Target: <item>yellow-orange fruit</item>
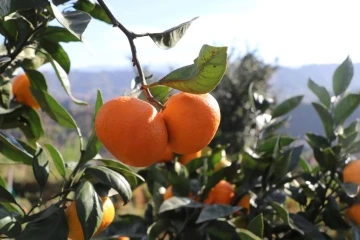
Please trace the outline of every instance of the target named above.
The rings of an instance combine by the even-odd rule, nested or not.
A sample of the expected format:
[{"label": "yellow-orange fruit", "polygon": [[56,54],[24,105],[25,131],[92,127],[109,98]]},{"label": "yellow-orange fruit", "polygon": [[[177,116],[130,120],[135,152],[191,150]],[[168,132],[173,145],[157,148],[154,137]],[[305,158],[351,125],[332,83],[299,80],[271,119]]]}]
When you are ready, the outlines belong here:
[{"label": "yellow-orange fruit", "polygon": [[224,180],[219,181],[216,185],[215,185],[209,193],[207,197],[204,201],[204,203],[209,204],[231,204],[231,202],[235,194],[233,186],[228,182]]},{"label": "yellow-orange fruit", "polygon": [[358,203],[356,204],[355,204],[348,208],[345,212],[346,216],[351,220],[358,226],[360,226],[360,204]]},{"label": "yellow-orange fruit", "polygon": [[343,182],[345,183],[349,183],[351,182],[360,185],[360,160],[353,160],[346,165],[343,171]]},{"label": "yellow-orange fruit", "polygon": [[199,151],[208,145],[213,138],[220,124],[220,109],[217,101],[211,94],[193,94],[182,92],[175,94],[169,98],[165,105],[165,109],[162,113],[167,127],[169,140],[169,146],[172,151],[179,154],[190,154]]},{"label": "yellow-orange fruit", "polygon": [[185,154],[183,155],[179,158],[179,162],[184,165],[186,165],[191,161],[194,159],[201,157],[202,153],[201,149],[200,151],[193,153],[189,154]]},{"label": "yellow-orange fruit", "polygon": [[[77,213],[76,206],[74,200],[66,210],[65,212],[69,229],[68,238],[72,240],[83,240],[84,238],[83,232],[80,221],[79,221]],[[101,200],[102,201],[103,215],[102,221],[101,223],[96,231],[93,236],[95,236],[99,234],[100,233],[111,224],[115,217],[115,208],[113,203],[109,197],[102,197]]]},{"label": "yellow-orange fruit", "polygon": [[251,198],[249,194],[245,194],[240,200],[237,205],[238,206],[245,208],[247,211],[248,213],[250,210],[250,200]]},{"label": "yellow-orange fruit", "polygon": [[25,73],[23,73],[15,77],[12,83],[12,92],[17,102],[31,107],[35,109],[39,109],[40,107],[35,99],[32,94],[30,88],[31,84],[29,79]]},{"label": "yellow-orange fruit", "polygon": [[166,149],[168,137],[165,123],[162,117],[152,105],[144,101],[133,97],[125,96],[115,98],[105,103],[98,112],[95,119],[95,130],[97,136],[107,150],[118,159],[124,163],[136,167],[146,167],[158,162]]},{"label": "yellow-orange fruit", "polygon": [[167,188],[163,196],[164,201],[174,196],[172,192],[172,186],[171,186],[167,187]]},{"label": "yellow-orange fruit", "polygon": [[170,162],[174,157],[174,153],[169,149],[171,148],[167,147],[166,148],[164,152],[161,157],[159,162]]}]

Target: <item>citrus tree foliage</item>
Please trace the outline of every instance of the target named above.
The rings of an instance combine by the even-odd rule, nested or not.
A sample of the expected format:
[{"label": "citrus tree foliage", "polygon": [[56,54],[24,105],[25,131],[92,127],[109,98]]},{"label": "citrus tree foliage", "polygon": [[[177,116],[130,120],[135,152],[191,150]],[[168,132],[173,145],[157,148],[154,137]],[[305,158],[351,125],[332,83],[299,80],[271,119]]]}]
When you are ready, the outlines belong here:
[{"label": "citrus tree foliage", "polygon": [[[237,58],[230,64],[226,73],[221,83],[213,92],[213,94],[219,102],[222,118],[218,132],[213,141],[212,145],[227,143],[230,145],[227,149],[227,153],[234,153],[240,151],[244,146],[246,139],[251,140],[258,131],[255,127],[256,116],[251,110],[250,101],[248,95],[248,91],[251,86],[255,90],[262,95],[256,95],[259,103],[260,102],[265,106],[274,100],[267,98],[265,94],[268,88],[268,81],[276,69],[276,67],[265,63],[253,53],[247,53],[246,55]],[[250,132],[251,128],[254,133],[251,137]],[[265,99],[259,99],[263,97]]]}]

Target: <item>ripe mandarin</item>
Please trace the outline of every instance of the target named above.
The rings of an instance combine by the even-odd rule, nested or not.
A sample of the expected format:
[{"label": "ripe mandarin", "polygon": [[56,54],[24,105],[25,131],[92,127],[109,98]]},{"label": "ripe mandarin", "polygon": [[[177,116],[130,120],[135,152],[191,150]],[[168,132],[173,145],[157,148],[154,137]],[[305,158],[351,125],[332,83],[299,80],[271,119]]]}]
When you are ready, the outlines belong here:
[{"label": "ripe mandarin", "polygon": [[[69,229],[68,238],[72,240],[83,240],[84,238],[82,227],[77,214],[76,205],[74,200],[66,210],[65,212]],[[112,201],[109,197],[101,197],[103,212],[103,216],[102,221],[93,236],[95,236],[99,234],[100,233],[111,224],[115,217],[115,209],[114,205]]]},{"label": "ripe mandarin", "polygon": [[149,103],[134,97],[125,96],[115,98],[105,103],[100,109],[95,119],[95,130],[97,136],[107,150],[118,159],[126,164],[136,167],[146,167],[158,162],[165,151],[168,144],[168,137],[165,123],[163,119],[162,115],[158,114],[157,110]]},{"label": "ripe mandarin", "polygon": [[189,154],[185,154],[183,155],[179,158],[179,162],[184,165],[186,165],[191,161],[194,159],[201,157],[202,153],[201,149],[200,151],[193,153]]},{"label": "ripe mandarin", "polygon": [[199,151],[208,145],[213,138],[220,124],[220,109],[217,101],[211,94],[193,94],[181,92],[171,96],[165,104],[165,109],[162,113],[167,128],[169,139],[169,146],[172,151],[179,154],[190,154]]},{"label": "ripe mandarin", "polygon": [[360,160],[353,160],[346,165],[343,171],[343,182],[345,183],[349,183],[351,182],[360,185]]},{"label": "ripe mandarin", "polygon": [[39,109],[40,107],[35,99],[32,94],[30,88],[31,84],[29,79],[25,73],[24,73],[15,77],[12,83],[12,92],[17,102],[31,107],[35,109]]},{"label": "ripe mandarin", "polygon": [[209,193],[207,198],[204,201],[204,203],[209,204],[231,204],[231,202],[235,194],[233,186],[228,182],[224,180],[221,180],[215,185]]}]

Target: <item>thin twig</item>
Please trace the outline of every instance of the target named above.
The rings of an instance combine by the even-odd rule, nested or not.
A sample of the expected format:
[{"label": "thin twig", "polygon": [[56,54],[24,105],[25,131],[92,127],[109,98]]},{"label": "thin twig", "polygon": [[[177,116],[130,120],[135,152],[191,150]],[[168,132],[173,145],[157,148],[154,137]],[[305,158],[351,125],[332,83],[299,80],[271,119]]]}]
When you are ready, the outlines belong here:
[{"label": "thin twig", "polygon": [[134,43],[134,39],[138,37],[142,37],[149,36],[149,34],[148,33],[144,34],[136,34],[130,31],[123,25],[117,20],[103,0],[98,0],[99,5],[101,6],[107,15],[110,19],[114,27],[118,27],[126,36],[128,40],[131,49],[133,66],[135,66],[138,72],[139,78],[140,76],[141,86],[141,90],[143,90],[145,94],[148,101],[155,104],[162,109],[164,108],[163,104],[160,103],[157,99],[153,97],[149,89],[145,87],[143,87],[147,85],[143,70],[137,56],[137,52],[136,47]]}]

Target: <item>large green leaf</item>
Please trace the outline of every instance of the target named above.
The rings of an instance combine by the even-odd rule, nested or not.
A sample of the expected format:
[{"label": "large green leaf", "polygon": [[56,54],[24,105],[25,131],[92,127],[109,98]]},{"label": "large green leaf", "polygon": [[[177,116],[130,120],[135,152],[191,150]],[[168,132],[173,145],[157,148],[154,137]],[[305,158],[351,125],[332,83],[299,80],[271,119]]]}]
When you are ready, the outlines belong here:
[{"label": "large green leaf", "polygon": [[78,10],[86,12],[92,16],[90,17],[92,17],[103,22],[110,24],[112,24],[111,20],[106,13],[99,4],[95,4],[90,1],[84,0],[79,0],[81,1],[76,1],[74,4],[74,8]]},{"label": "large green leaf", "polygon": [[9,237],[9,238],[13,238],[17,236],[22,231],[21,226],[19,222],[17,222],[16,218],[12,216],[10,212],[9,212],[4,208],[0,205],[0,236],[3,236],[3,234]]},{"label": "large green leaf", "polygon": [[154,41],[157,46],[162,49],[169,49],[175,46],[180,40],[182,38],[193,21],[197,19],[199,17],[196,17],[191,20],[169,29],[163,32],[159,33],[151,33],[149,34],[150,38]]},{"label": "large green leaf", "polygon": [[260,238],[263,238],[264,230],[264,221],[263,214],[260,214],[258,215],[250,221],[247,227],[247,231],[248,230],[253,233]]},{"label": "large green leaf", "polygon": [[331,103],[331,98],[329,93],[326,88],[317,84],[311,79],[309,79],[308,82],[308,86],[311,91],[317,96],[320,101],[325,107],[329,108]]},{"label": "large green leaf", "polygon": [[47,83],[45,78],[43,74],[40,72],[36,70],[32,69],[25,69],[25,72],[30,81],[31,85],[32,86],[38,89],[40,89],[46,91],[47,91]]},{"label": "large green leaf", "polygon": [[82,35],[89,23],[91,19],[91,16],[87,13],[80,11],[74,11],[61,13],[57,7],[52,3],[50,3],[54,15],[60,24],[64,26],[70,32],[79,39],[82,40]]},{"label": "large green leaf", "polygon": [[360,94],[352,94],[354,93],[346,95],[343,99],[341,99],[338,103],[335,108],[334,113],[334,122],[336,125],[341,124],[357,109],[360,103]]},{"label": "large green leaf", "polygon": [[46,155],[41,151],[41,153],[36,155],[33,160],[32,166],[34,175],[36,180],[38,183],[40,187],[41,194],[48,180],[50,168],[49,167],[49,162],[47,159]]},{"label": "large green leaf", "polygon": [[18,0],[1,0],[0,3],[0,17],[4,17],[8,15],[13,12],[26,9],[31,9],[40,8],[48,5],[48,1],[46,0],[34,0],[30,1]]},{"label": "large green leaf", "polygon": [[44,145],[44,147],[50,156],[55,166],[55,167],[60,175],[61,176],[65,179],[66,175],[65,163],[61,154],[54,146],[48,143]]},{"label": "large green leaf", "polygon": [[14,162],[23,163],[29,165],[32,163],[33,156],[26,151],[16,140],[13,136],[4,134],[6,133],[0,133],[0,153],[4,155],[6,157]]},{"label": "large green leaf", "polygon": [[[206,231],[208,234],[210,238],[207,239],[216,240],[228,239],[235,240],[242,240],[244,239],[239,236],[238,237],[237,229],[230,221],[222,220],[223,219],[219,220],[207,222],[205,225],[206,227]],[[204,239],[202,238],[192,238],[191,234],[188,238],[183,238],[186,239]]]},{"label": "large green leaf", "polygon": [[5,187],[1,186],[0,187],[0,202],[5,203],[15,203],[16,205],[16,201],[14,197]]},{"label": "large green leaf", "polygon": [[333,75],[333,90],[335,95],[339,95],[345,92],[348,87],[350,84],[353,77],[354,71],[353,65],[351,60],[349,56],[338,66]]},{"label": "large green leaf", "polygon": [[329,196],[323,214],[323,219],[327,226],[328,226],[333,229],[338,230],[348,230],[350,227],[348,223],[344,220],[340,212],[340,210],[338,204],[336,200],[333,196]]},{"label": "large green leaf", "polygon": [[296,227],[297,228],[305,234],[302,235],[305,235],[304,238],[307,239],[325,240],[328,238],[325,238],[323,234],[320,232],[319,228],[314,225],[314,224],[310,222],[304,217],[299,214],[290,214],[291,219],[293,220],[294,224]]},{"label": "large green leaf", "polygon": [[80,41],[80,40],[65,28],[56,26],[49,26],[45,28],[43,28],[38,32],[37,37],[41,39],[42,39],[56,43],[61,42],[69,42]]},{"label": "large green leaf", "polygon": [[245,229],[239,229],[239,235],[241,240],[261,240],[261,238],[260,238],[254,234],[250,231]]},{"label": "large green leaf", "polygon": [[102,206],[100,198],[96,192],[92,184],[88,181],[83,181],[79,186],[75,193],[75,201],[77,213],[84,235],[84,239],[90,239],[93,235],[98,227],[100,226],[103,216]]},{"label": "large green leaf", "polygon": [[50,94],[45,91],[41,90],[31,87],[31,90],[34,96],[41,107],[42,110],[46,112],[49,116],[51,118],[58,123],[63,126],[72,129],[76,129],[78,128],[76,123],[72,116],[68,113],[68,111],[55,100]]},{"label": "large green leaf", "polygon": [[275,108],[272,112],[272,118],[280,117],[281,116],[286,114],[298,106],[301,102],[303,98],[302,94],[301,96],[298,96],[292,97],[284,101],[277,106]]},{"label": "large green leaf", "polygon": [[41,42],[40,43],[42,48],[44,49],[51,55],[52,59],[56,61],[62,68],[66,73],[69,73],[70,71],[70,65],[71,65],[69,56],[60,44],[45,40],[41,40]]},{"label": "large green leaf", "polygon": [[125,204],[129,202],[131,200],[132,194],[131,186],[130,185],[124,176],[108,168],[102,166],[99,166],[95,167],[90,167],[86,168],[85,173],[86,174],[90,176],[99,182],[114,189],[118,192],[122,199],[124,203]]},{"label": "large green leaf", "polygon": [[197,220],[196,219],[196,223],[202,223],[207,221],[214,220],[220,218],[226,217],[242,209],[238,206],[225,205],[223,204],[212,204],[214,205],[209,205],[204,207],[204,208],[201,212]]},{"label": "large green leaf", "polygon": [[201,49],[198,58],[194,59],[194,64],[179,68],[170,73],[163,78],[158,81],[148,85],[148,87],[163,85],[186,92],[198,94],[207,93],[213,90],[220,82],[226,70],[227,66],[227,47],[215,47],[208,45],[204,45]]},{"label": "large green leaf", "polygon": [[318,103],[314,102],[312,104],[319,116],[322,122],[323,128],[324,126],[324,131],[327,137],[331,139],[332,139],[334,134],[333,125],[333,120],[331,115],[327,109],[322,105]]}]

